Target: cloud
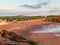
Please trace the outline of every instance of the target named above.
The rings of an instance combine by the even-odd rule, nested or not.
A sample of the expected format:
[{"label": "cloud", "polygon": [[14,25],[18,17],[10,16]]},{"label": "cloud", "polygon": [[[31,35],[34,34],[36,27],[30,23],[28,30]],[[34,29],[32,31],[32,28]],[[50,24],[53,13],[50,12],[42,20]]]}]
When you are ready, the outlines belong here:
[{"label": "cloud", "polygon": [[53,8],[48,12],[60,12],[60,9],[58,8]]},{"label": "cloud", "polygon": [[50,10],[50,12],[60,12],[60,10]]},{"label": "cloud", "polygon": [[34,6],[28,5],[24,5],[21,7],[33,8],[33,9],[37,8],[41,8],[41,4],[40,6]]},{"label": "cloud", "polygon": [[18,12],[11,10],[0,10],[0,16],[18,16],[20,14]]},{"label": "cloud", "polygon": [[35,5],[23,5],[20,7],[25,7],[34,9],[41,8],[43,7],[41,6],[45,6],[51,2],[43,2]]}]

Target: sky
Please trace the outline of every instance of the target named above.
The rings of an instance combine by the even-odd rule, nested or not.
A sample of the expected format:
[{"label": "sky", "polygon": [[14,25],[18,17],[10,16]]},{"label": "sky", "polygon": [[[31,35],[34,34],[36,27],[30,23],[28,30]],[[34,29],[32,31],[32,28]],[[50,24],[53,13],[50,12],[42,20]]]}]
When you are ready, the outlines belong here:
[{"label": "sky", "polygon": [[39,15],[40,16],[54,15],[59,15],[60,13],[60,0],[0,0],[0,16],[4,16],[8,15],[6,16],[15,15],[20,15],[18,14],[22,15],[35,16]]}]

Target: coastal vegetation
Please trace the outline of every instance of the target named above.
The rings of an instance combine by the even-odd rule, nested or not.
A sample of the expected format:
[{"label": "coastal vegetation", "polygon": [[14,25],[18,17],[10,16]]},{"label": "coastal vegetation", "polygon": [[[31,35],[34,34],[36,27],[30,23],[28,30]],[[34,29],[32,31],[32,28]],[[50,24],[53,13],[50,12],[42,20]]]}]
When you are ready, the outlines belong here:
[{"label": "coastal vegetation", "polygon": [[16,20],[17,21],[23,21],[28,20],[41,19],[45,19],[46,21],[59,22],[60,22],[60,16],[54,16],[56,15],[52,16],[54,15],[44,16],[28,16],[20,15],[18,16],[8,16],[0,17],[0,19],[10,21]]},{"label": "coastal vegetation", "polygon": [[40,19],[45,17],[43,16],[24,16],[20,15],[22,16],[10,16],[0,17],[0,19],[6,20],[9,21],[15,20],[20,21],[30,20],[35,19]]}]

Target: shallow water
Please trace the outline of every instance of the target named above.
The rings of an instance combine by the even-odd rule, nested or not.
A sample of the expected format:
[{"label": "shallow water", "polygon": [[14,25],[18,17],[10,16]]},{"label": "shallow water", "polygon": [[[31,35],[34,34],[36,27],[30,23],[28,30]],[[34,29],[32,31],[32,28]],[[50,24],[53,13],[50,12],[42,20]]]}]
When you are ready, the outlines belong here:
[{"label": "shallow water", "polygon": [[30,32],[33,33],[53,33],[54,36],[60,36],[60,34],[56,34],[54,33],[59,33],[60,31],[60,26],[48,25],[50,26],[43,26],[43,29],[41,30],[39,29],[35,31]]},{"label": "shallow water", "polygon": [[54,34],[54,36],[60,36],[60,34]]}]

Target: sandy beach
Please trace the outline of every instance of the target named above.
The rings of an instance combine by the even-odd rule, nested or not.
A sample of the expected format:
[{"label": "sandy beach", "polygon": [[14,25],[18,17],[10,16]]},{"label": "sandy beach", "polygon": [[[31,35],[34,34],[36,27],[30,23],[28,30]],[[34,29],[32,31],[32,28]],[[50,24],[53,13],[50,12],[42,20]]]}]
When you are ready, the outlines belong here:
[{"label": "sandy beach", "polygon": [[[36,45],[60,45],[60,32],[59,31],[60,31],[60,27],[59,27],[59,30],[58,29],[57,26],[60,26],[60,25],[58,25],[58,23],[54,23],[54,22],[37,22],[37,21],[17,21],[17,22],[13,22],[7,25],[0,26],[0,29],[3,29],[8,31],[15,32],[17,35],[28,38],[33,41],[36,42]],[[12,41],[10,41],[8,40],[8,42],[7,43],[11,43]],[[21,45],[24,45],[20,43]],[[52,27],[53,29],[51,29]],[[57,28],[56,30],[55,28]],[[55,31],[57,31],[56,33]],[[15,43],[14,41],[13,43]],[[28,45],[27,43],[26,45]],[[49,32],[47,33],[47,32]],[[50,29],[51,29],[51,30]],[[35,31],[35,32],[34,32]],[[38,31],[38,32],[37,32]],[[40,31],[40,32],[39,32]],[[45,32],[44,31],[45,31]],[[18,45],[19,45],[19,44]]]}]

